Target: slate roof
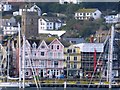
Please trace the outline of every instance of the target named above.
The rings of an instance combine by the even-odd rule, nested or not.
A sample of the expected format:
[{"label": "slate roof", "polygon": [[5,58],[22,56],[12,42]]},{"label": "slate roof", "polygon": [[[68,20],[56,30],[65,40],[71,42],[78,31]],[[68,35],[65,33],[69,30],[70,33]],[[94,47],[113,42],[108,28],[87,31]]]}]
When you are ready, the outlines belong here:
[{"label": "slate roof", "polygon": [[43,19],[47,22],[55,22],[62,23],[62,20],[58,19],[60,18],[54,17],[40,17]]},{"label": "slate roof", "polygon": [[83,8],[84,9],[80,9],[76,12],[84,12],[85,13],[90,12],[94,12],[98,9],[89,9],[91,8],[87,9]]},{"label": "slate roof", "polygon": [[[48,37],[46,38],[42,39],[44,38],[40,39],[28,39],[29,44],[30,42],[31,47],[34,42],[37,44],[37,48],[38,48],[42,41],[43,39],[45,41],[48,46],[56,37]],[[71,45],[70,43],[62,39],[57,39],[64,45],[62,46],[67,47]]]}]

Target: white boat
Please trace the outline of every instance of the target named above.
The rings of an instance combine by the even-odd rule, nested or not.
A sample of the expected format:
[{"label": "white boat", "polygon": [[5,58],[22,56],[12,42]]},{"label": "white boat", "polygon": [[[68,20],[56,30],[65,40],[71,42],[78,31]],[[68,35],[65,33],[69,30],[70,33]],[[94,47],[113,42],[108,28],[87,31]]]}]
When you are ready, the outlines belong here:
[{"label": "white boat", "polygon": [[[19,87],[19,83],[15,82],[0,82],[0,87]],[[25,87],[29,87],[29,84],[27,83],[25,83]],[[21,83],[21,85],[22,85],[22,84]]]}]

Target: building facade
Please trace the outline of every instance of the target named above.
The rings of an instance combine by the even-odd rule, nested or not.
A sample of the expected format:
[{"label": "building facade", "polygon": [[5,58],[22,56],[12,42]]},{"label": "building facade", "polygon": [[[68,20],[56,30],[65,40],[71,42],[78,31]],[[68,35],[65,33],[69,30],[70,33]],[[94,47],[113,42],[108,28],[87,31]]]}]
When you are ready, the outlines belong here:
[{"label": "building facade", "polygon": [[42,11],[41,10],[35,3],[32,7],[25,9],[23,9],[19,8],[19,11],[17,11],[13,12],[13,16],[22,15],[23,11],[31,12],[35,12],[39,15],[37,16],[41,16]]},{"label": "building facade", "polygon": [[[59,41],[56,37],[53,41],[48,44],[43,40],[38,47],[37,45],[34,41],[34,43],[32,43],[32,46],[26,39],[25,50],[25,73],[26,77],[30,77],[34,74],[32,73],[37,73],[34,75],[40,75],[38,76],[52,78],[53,76],[57,76],[56,77],[63,73],[64,64],[63,66],[64,58],[64,47],[60,41]],[[32,70],[33,67],[33,72]]]},{"label": "building facade", "polygon": [[102,13],[100,13],[102,12],[97,9],[80,9],[76,12],[75,13],[75,19],[80,20],[85,20],[96,19],[100,18]]},{"label": "building facade", "polygon": [[35,12],[33,12],[23,11],[22,14],[21,27],[22,32],[21,30],[22,34],[24,34],[26,38],[34,37],[38,35],[38,17],[39,17],[37,13]]},{"label": "building facade", "polygon": [[78,47],[76,47],[72,45],[68,47],[65,47],[64,49],[64,53],[65,63],[65,67],[64,65],[65,69],[64,72],[65,70],[65,74],[67,78],[71,76],[72,77],[74,78],[75,77],[79,76],[80,78],[80,74],[81,70],[80,72],[81,64],[81,55],[80,48]]},{"label": "building facade", "polygon": [[115,14],[117,15],[109,15],[104,17],[106,23],[119,23],[120,21],[120,14]]},{"label": "building facade", "polygon": [[0,11],[8,11],[12,10],[12,5],[11,5],[7,3],[0,3]]},{"label": "building facade", "polygon": [[59,0],[60,5],[61,4],[68,3],[78,4],[83,1],[81,0]]},{"label": "building facade", "polygon": [[91,78],[94,71],[95,74],[93,75],[96,77],[102,77],[100,76],[103,71],[104,62],[103,58],[104,57],[100,54],[103,53],[104,48],[102,47],[104,47],[102,43],[83,43],[79,44],[73,45],[79,47],[81,52],[81,66],[82,74],[83,78]]},{"label": "building facade", "polygon": [[42,30],[56,30],[60,29],[60,26],[61,28],[64,24],[60,19],[53,17],[41,17],[40,19],[39,17],[38,24],[39,34],[41,31]]}]

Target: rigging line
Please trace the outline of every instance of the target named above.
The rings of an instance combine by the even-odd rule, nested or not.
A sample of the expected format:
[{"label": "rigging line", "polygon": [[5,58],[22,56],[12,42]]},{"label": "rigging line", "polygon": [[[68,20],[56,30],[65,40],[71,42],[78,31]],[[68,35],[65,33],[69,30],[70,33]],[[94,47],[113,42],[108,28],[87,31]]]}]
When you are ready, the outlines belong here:
[{"label": "rigging line", "polygon": [[33,75],[36,86],[38,88],[37,80],[36,79],[33,67],[32,62],[32,60],[30,60],[30,56],[31,54],[29,52],[28,56],[29,54],[29,63],[32,70]]},{"label": "rigging line", "polygon": [[[95,69],[93,73],[89,84],[87,90],[89,90],[91,82],[92,82],[94,76],[98,63],[99,62],[101,57],[103,53],[104,52],[101,52],[99,57],[97,61],[97,66],[96,64]],[[109,37],[110,31],[110,29],[107,36],[107,38],[105,40],[103,45],[105,46],[107,42],[108,41],[110,36]],[[102,61],[103,61],[103,60],[102,59]]]},{"label": "rigging line", "polygon": [[[37,82],[41,89],[40,81],[38,77],[36,72],[37,72],[35,68],[33,68],[35,72],[36,78],[36,80],[39,80]],[[33,66],[35,67],[35,62],[34,64],[33,57],[31,61],[33,62]]]},{"label": "rigging line", "polygon": [[[103,74],[107,68],[107,66],[105,64],[104,67],[102,74],[103,76]],[[97,88],[97,90],[98,90],[99,86],[100,87],[102,79],[102,76],[101,76],[99,84]]]},{"label": "rigging line", "polygon": [[98,63],[99,62],[101,57],[103,53],[104,52],[100,53],[100,55],[98,59],[97,64],[95,67],[95,69],[92,75],[90,82],[88,86],[88,89],[86,90],[89,90],[89,88],[94,76]]}]

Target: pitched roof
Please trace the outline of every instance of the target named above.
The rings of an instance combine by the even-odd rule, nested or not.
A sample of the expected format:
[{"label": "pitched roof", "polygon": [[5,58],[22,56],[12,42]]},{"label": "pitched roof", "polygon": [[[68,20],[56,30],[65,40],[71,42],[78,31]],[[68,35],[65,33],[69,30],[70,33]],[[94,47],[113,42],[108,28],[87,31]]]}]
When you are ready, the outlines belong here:
[{"label": "pitched roof", "polygon": [[98,9],[89,9],[91,8],[87,9],[83,8],[84,9],[80,9],[76,12],[86,12],[84,13],[89,12],[94,12]]},{"label": "pitched roof", "polygon": [[57,22],[61,23],[62,22],[59,18],[55,17],[40,17],[43,19],[47,22]]}]

